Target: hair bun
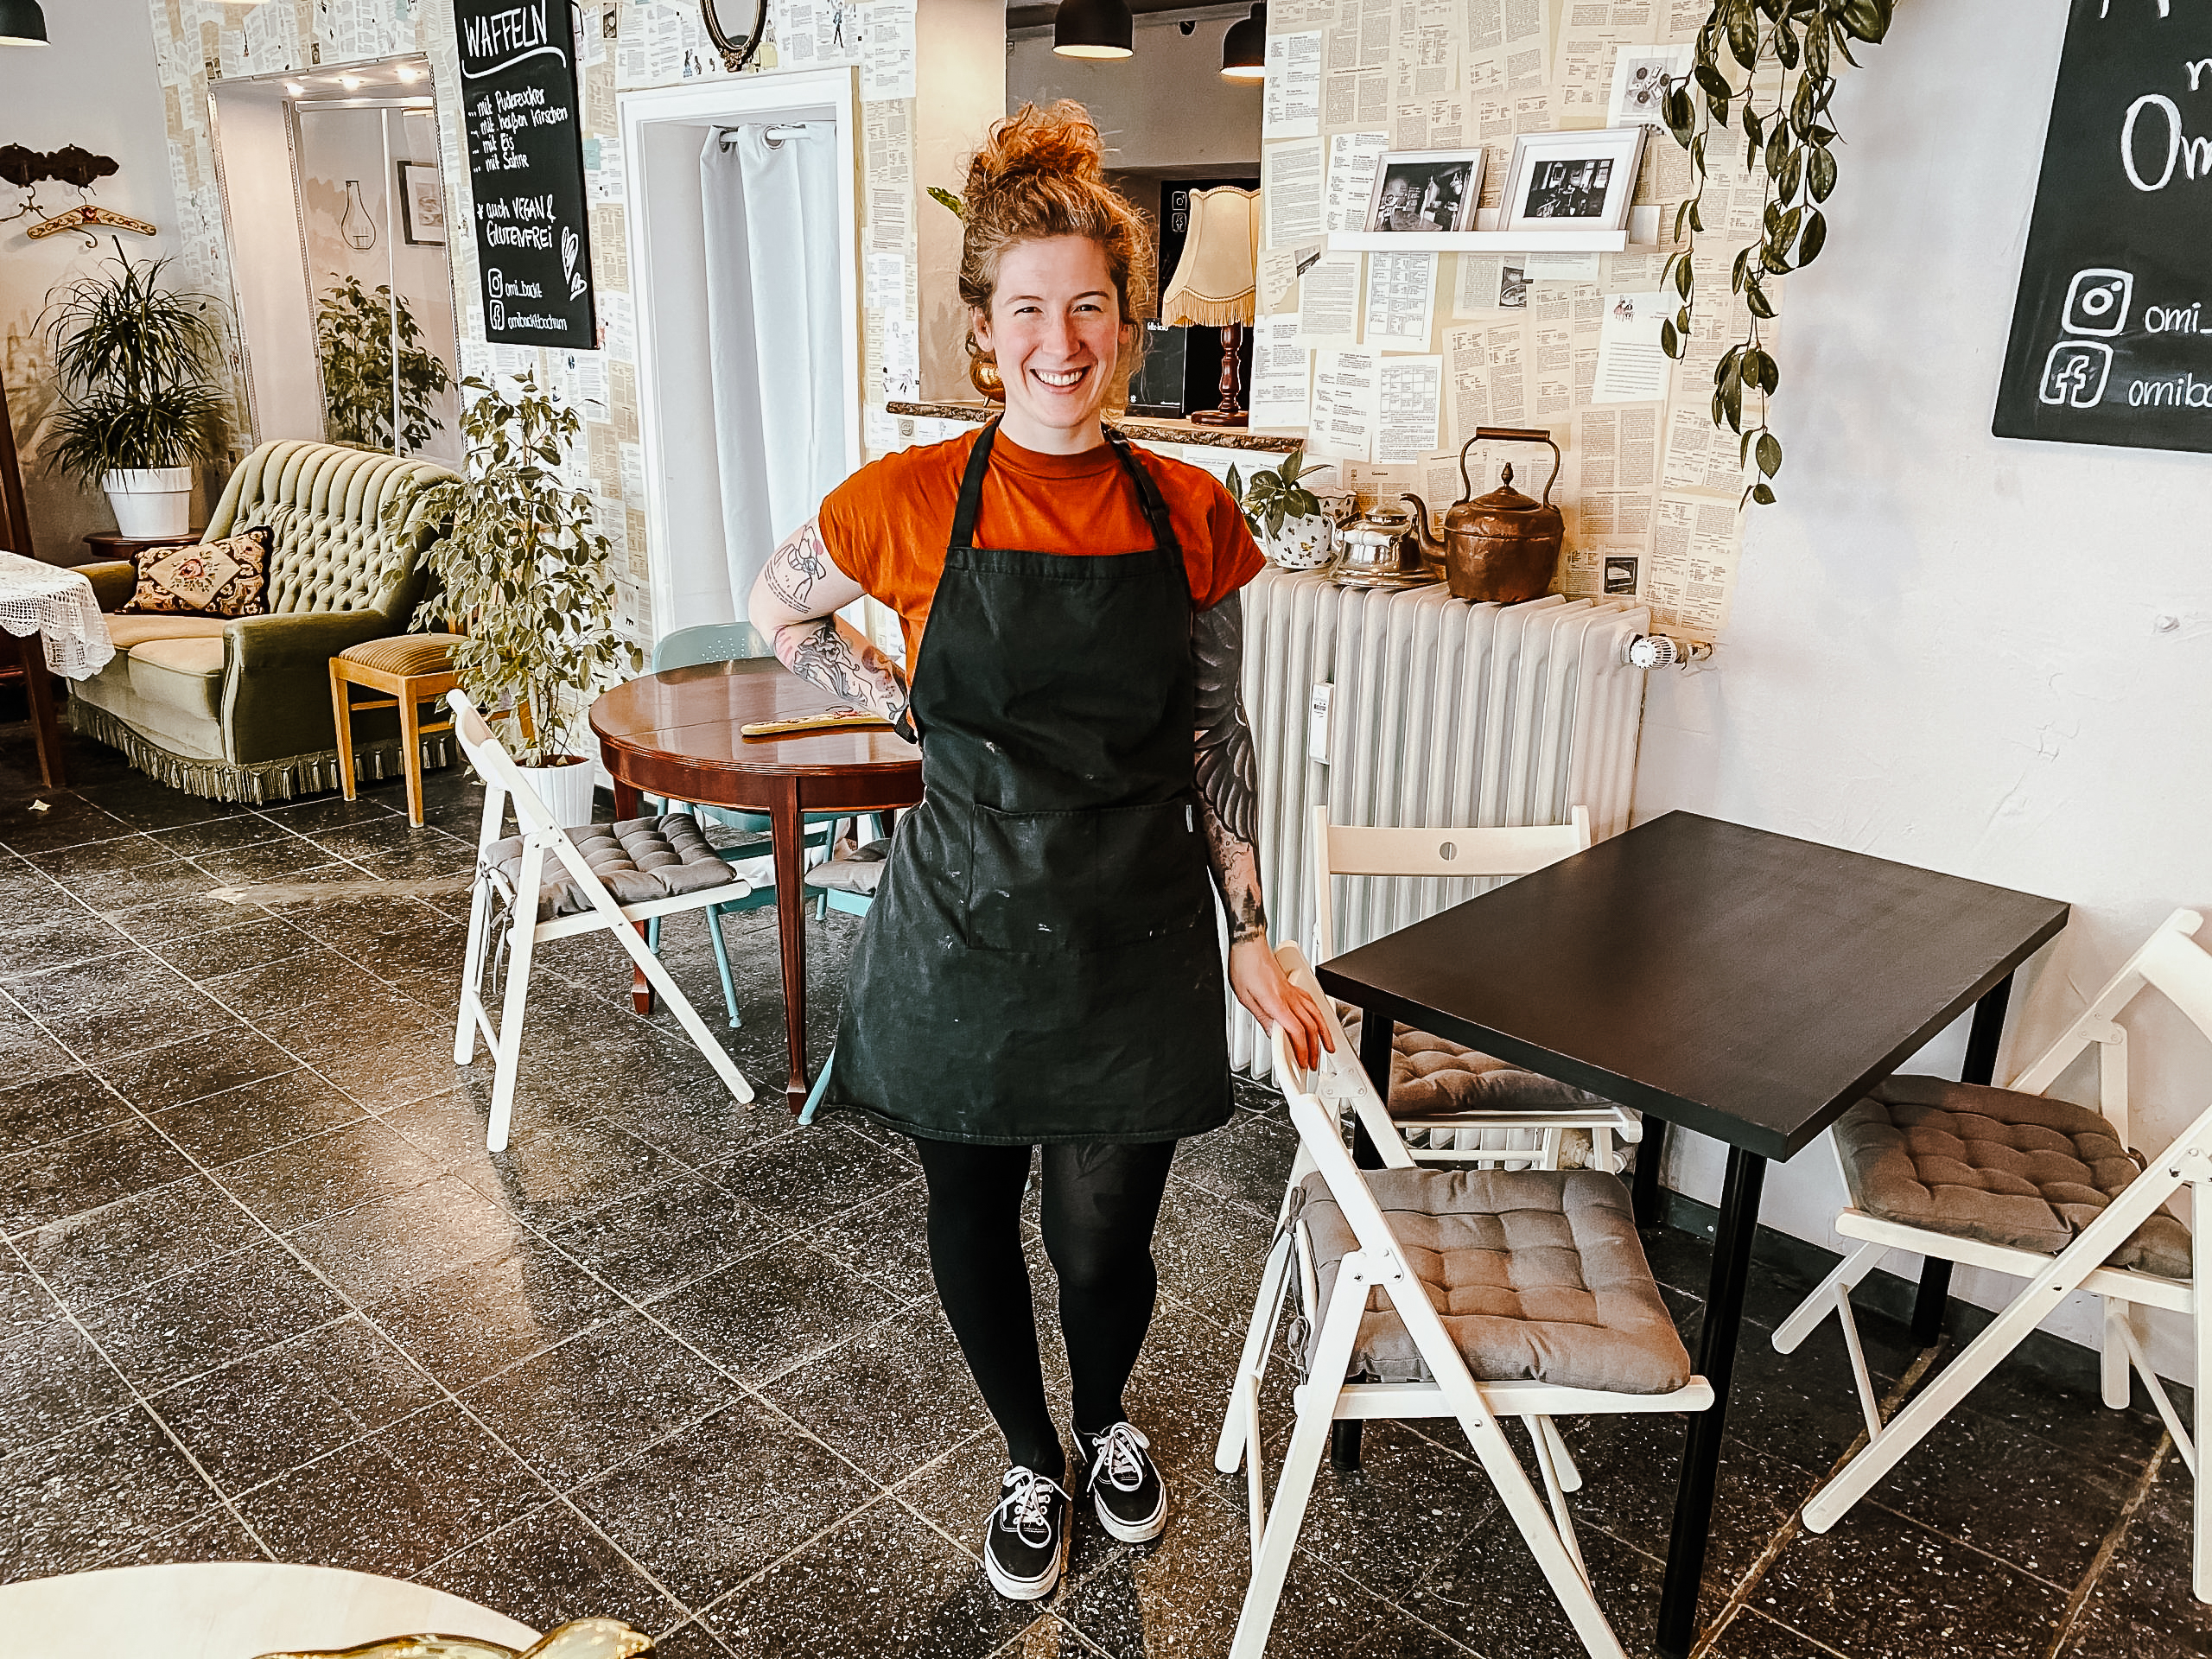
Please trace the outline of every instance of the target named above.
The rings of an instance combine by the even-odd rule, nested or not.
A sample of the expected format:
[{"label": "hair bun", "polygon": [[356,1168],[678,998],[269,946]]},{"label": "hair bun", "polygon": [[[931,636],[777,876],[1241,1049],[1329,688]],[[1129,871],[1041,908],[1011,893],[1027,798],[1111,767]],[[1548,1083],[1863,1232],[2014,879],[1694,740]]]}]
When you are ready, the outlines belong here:
[{"label": "hair bun", "polygon": [[1103,147],[1101,135],[1082,104],[1064,99],[1044,109],[1029,103],[994,125],[989,136],[969,160],[965,192],[970,203],[1041,175],[1103,184]]}]

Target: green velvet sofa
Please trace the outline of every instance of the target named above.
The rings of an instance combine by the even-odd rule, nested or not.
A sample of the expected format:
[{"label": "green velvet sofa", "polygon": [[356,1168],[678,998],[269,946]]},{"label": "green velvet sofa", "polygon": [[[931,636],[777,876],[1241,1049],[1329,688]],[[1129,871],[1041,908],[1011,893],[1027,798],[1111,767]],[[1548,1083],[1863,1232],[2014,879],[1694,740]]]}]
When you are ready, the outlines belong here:
[{"label": "green velvet sofa", "polygon": [[[275,531],[266,592],[270,614],[232,619],[111,613],[107,620],[118,654],[98,675],[72,686],[68,717],[77,732],[121,750],[135,767],[191,794],[257,804],[340,788],[327,660],[349,646],[405,632],[426,586],[423,553],[442,530],[404,503],[456,474],[435,464],[319,442],[276,441],[257,447],[234,471],[204,535],[212,541],[264,524]],[[387,711],[357,719],[354,744],[363,778],[397,775],[400,753],[396,717]],[[105,612],[116,613],[135,590],[135,567],[122,562],[84,566]],[[452,758],[444,735],[426,740],[426,765],[444,766]],[[385,508],[403,503],[397,531],[385,528]]]}]

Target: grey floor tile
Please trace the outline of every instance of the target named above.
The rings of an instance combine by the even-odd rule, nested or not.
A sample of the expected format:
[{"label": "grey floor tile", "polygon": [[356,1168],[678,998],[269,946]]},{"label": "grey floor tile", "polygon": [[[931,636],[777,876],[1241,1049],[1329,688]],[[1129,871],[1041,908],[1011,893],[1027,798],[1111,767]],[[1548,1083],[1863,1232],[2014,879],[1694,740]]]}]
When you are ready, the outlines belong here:
[{"label": "grey floor tile", "polygon": [[103,1560],[102,1567],[266,1560],[270,1558],[248,1529],[228,1507],[216,1507],[175,1531],[147,1538]]},{"label": "grey floor tile", "polygon": [[85,1423],[130,1406],[132,1391],[72,1323],[66,1319],[48,1319],[0,1338],[0,1458],[54,1439]]},{"label": "grey floor tile", "polygon": [[2183,1653],[2212,1654],[2212,1606],[2196,1600],[2190,1590],[2192,1520],[2190,1478],[2177,1452],[2164,1457],[2158,1481],[2133,1516],[2113,1558],[2084,1600],[2063,1650],[2069,1659],[2155,1659]]},{"label": "grey floor tile", "polygon": [[0,1155],[29,1151],[66,1141],[132,1116],[129,1105],[91,1072],[80,1070],[0,1089]]},{"label": "grey floor tile", "polygon": [[5,987],[0,987],[0,1073],[15,1084],[28,1084],[82,1069],[84,1060],[66,1048],[40,1024],[6,998]]},{"label": "grey floor tile", "polygon": [[[363,1120],[365,1110],[312,1071],[301,1067],[242,1084],[151,1114],[156,1126],[205,1168],[225,1171],[220,1179],[244,1199],[251,1202],[276,1166],[260,1166],[251,1172],[238,1168],[241,1161]],[[272,1226],[279,1226],[272,1213],[264,1215]],[[365,1190],[351,1201],[358,1202],[370,1194]]]},{"label": "grey floor tile", "polygon": [[765,1387],[762,1394],[858,1465],[893,1480],[971,1436],[991,1421],[939,1307],[917,1303]]},{"label": "grey floor tile", "polygon": [[130,941],[60,887],[32,871],[30,875],[42,885],[35,890],[10,873],[0,872],[0,891],[8,896],[12,919],[0,929],[0,983],[114,953],[129,947]]},{"label": "grey floor tile", "polygon": [[218,1498],[149,1414],[135,1406],[0,1461],[0,1583],[79,1572],[100,1565],[148,1540],[173,1533],[218,1506]]},{"label": "grey floor tile", "polygon": [[371,1201],[302,1228],[289,1241],[347,1295],[364,1305],[396,1296],[471,1264],[499,1258],[527,1236],[527,1230],[466,1183],[450,1177],[441,1177],[402,1193]]},{"label": "grey floor tile", "polygon": [[681,1166],[645,1142],[610,1123],[588,1122],[536,1128],[519,1124],[505,1157],[494,1157],[467,1178],[508,1209],[541,1227],[556,1227],[652,1185],[678,1172]]},{"label": "grey floor tile", "polygon": [[63,1141],[0,1158],[0,1232],[11,1236],[161,1186],[194,1173],[189,1162],[152,1127],[134,1117]]},{"label": "grey floor tile", "polygon": [[679,1334],[729,1374],[750,1384],[791,1371],[896,1312],[901,1303],[881,1288],[844,1272],[794,1236],[730,1265],[648,1306],[652,1318]]},{"label": "grey floor tile", "polygon": [[404,1578],[414,1576],[541,1504],[549,1495],[518,1461],[452,1404],[431,1407],[379,1433],[281,1477],[238,1499],[238,1510],[279,1558]]},{"label": "grey floor tile", "polygon": [[686,1605],[696,1610],[715,1600],[874,1496],[879,1487],[831,1452],[755,1402],[741,1401],[620,1466],[574,1495],[578,1508]]},{"label": "grey floor tile", "polygon": [[626,1294],[645,1299],[695,1280],[753,1253],[783,1236],[785,1230],[719,1186],[690,1172],[680,1172],[659,1185],[619,1199],[559,1228],[551,1235],[560,1246]]},{"label": "grey floor tile", "polygon": [[238,1030],[213,1041],[199,1036],[181,1042],[161,1045],[99,1067],[100,1074],[124,1099],[149,1114],[296,1069],[299,1059],[257,1034]]},{"label": "grey floor tile", "polygon": [[625,1311],[626,1304],[545,1242],[525,1234],[501,1255],[468,1264],[363,1304],[365,1315],[442,1382],[458,1390]]},{"label": "grey floor tile", "polygon": [[927,1194],[918,1178],[816,1224],[807,1235],[816,1248],[904,1300],[935,1294],[927,1238]]},{"label": "grey floor tile", "polygon": [[[1402,1605],[1416,1618],[1491,1659],[1547,1659],[1576,1651],[1581,1644],[1519,1530],[1502,1508],[1458,1539],[1405,1595]],[[1630,1653],[1650,1652],[1662,1578],[1662,1562],[1593,1526],[1578,1526],[1578,1540],[1600,1607]]]},{"label": "grey floor tile", "polygon": [[321,1326],[346,1312],[337,1295],[303,1268],[280,1243],[265,1238],[233,1255],[216,1259],[99,1305],[81,1316],[87,1332],[119,1369],[143,1390],[156,1390]]},{"label": "grey floor tile", "polygon": [[[380,1121],[353,1113],[354,1121],[224,1165],[213,1172],[213,1178],[273,1230],[282,1234],[371,1200],[398,1197],[439,1177],[435,1164]],[[347,1103],[324,1094],[320,1104],[325,1116],[346,1111]]]},{"label": "grey floor tile", "polygon": [[810,1225],[910,1181],[913,1166],[889,1151],[833,1127],[796,1131],[762,1147],[709,1167],[707,1173],[768,1217],[793,1227]]},{"label": "grey floor tile", "polygon": [[136,949],[10,982],[7,992],[54,1038],[95,1068],[162,1045],[190,1038],[221,1041],[213,1034],[238,1029],[233,1016],[158,959]]},{"label": "grey floor tile", "polygon": [[[683,1617],[681,1610],[568,1504],[556,1501],[538,1508],[418,1573],[418,1580],[496,1611],[543,1633],[576,1618],[615,1618],[652,1636]],[[656,1643],[656,1659],[665,1659],[666,1647]]]},{"label": "grey floor tile", "polygon": [[82,1310],[243,1248],[265,1236],[263,1229],[207,1177],[193,1172],[181,1179],[27,1231],[14,1241],[24,1259],[71,1306]]}]

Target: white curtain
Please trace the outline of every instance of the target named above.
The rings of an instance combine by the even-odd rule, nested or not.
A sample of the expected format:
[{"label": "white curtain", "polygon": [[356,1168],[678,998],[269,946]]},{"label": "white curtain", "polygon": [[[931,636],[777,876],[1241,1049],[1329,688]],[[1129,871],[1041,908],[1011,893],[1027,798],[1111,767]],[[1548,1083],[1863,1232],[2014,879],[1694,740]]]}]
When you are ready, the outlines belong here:
[{"label": "white curtain", "polygon": [[844,476],[834,126],[779,123],[710,131],[701,157],[709,338],[728,559],[734,614],[741,619],[753,582],[779,542],[814,513],[823,495]]}]

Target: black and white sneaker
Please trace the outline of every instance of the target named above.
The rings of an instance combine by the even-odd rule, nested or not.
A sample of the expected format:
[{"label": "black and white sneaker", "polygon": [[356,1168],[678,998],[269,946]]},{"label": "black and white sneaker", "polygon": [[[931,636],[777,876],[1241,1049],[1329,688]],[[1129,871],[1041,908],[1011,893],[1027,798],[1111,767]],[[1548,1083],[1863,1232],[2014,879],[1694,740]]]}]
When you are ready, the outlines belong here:
[{"label": "black and white sneaker", "polygon": [[1003,1597],[1018,1601],[1033,1601],[1051,1594],[1063,1575],[1068,1552],[1071,1497],[1059,1483],[1026,1466],[1015,1465],[1002,1478],[1001,1497],[988,1524],[984,1559],[987,1575],[993,1587]]},{"label": "black and white sneaker", "polygon": [[1159,1536],[1166,1526],[1169,1506],[1164,1480],[1147,1453],[1148,1439],[1125,1421],[1113,1424],[1100,1435],[1081,1434],[1089,1466],[1087,1483],[1100,1522],[1112,1536],[1124,1542],[1147,1542]]}]

